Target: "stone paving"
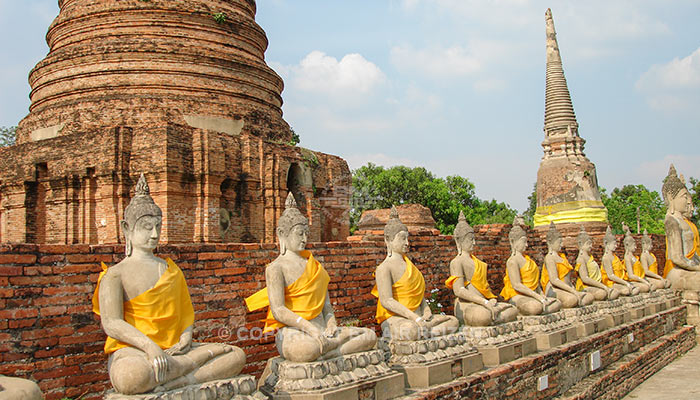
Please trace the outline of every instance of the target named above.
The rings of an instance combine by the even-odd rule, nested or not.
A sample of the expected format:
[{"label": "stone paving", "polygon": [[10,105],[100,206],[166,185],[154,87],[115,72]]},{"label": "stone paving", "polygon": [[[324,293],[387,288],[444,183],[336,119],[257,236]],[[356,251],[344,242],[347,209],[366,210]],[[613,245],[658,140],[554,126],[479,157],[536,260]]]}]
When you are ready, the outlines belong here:
[{"label": "stone paving", "polygon": [[700,346],[697,346],[687,353],[662,369],[640,385],[627,395],[623,400],[692,400],[700,399],[700,387],[697,386],[698,374],[697,367],[700,362]]}]

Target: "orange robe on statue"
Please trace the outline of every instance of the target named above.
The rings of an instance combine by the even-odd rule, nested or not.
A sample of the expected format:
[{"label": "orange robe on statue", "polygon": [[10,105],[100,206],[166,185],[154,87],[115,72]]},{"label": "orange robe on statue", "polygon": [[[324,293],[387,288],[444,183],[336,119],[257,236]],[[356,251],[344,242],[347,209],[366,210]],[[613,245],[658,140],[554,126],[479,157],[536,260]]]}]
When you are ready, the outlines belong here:
[{"label": "orange robe on statue", "polygon": [[[406,269],[401,278],[392,285],[392,297],[401,304],[408,308],[409,310],[414,311],[421,305],[425,295],[425,281],[423,275],[411,261],[408,257],[404,256],[404,260],[406,264]],[[378,290],[376,284],[370,293],[378,299],[377,304],[376,318],[378,325],[395,314],[383,307],[379,298]]]},{"label": "orange robe on statue", "polygon": [[[537,265],[529,256],[525,255],[526,262],[520,269],[520,273],[521,281],[525,286],[534,291],[536,291],[541,283],[539,282],[540,274],[539,268]],[[506,301],[519,294],[513,287],[507,269],[504,279],[504,286],[500,294]]]},{"label": "orange robe on statue", "polygon": [[[689,259],[695,256],[697,252],[700,245],[700,236],[697,227],[689,220],[684,218],[686,223],[688,224],[690,228],[693,233],[693,246],[691,250],[684,256]],[[666,241],[666,259],[663,277],[666,278],[669,272],[675,267],[674,263],[670,260],[668,252],[668,241]]]},{"label": "orange robe on statue", "polygon": [[[474,263],[474,272],[470,280],[464,279],[464,286],[466,287],[471,283],[473,287],[477,289],[486,299],[496,298],[497,296],[491,292],[487,279],[487,264],[473,255],[470,255]],[[445,281],[446,287],[453,290],[454,283],[459,277],[451,276]]]},{"label": "orange robe on statue", "polygon": [[[568,261],[563,253],[559,254],[563,261],[559,263],[556,263],[556,266],[559,279],[563,279],[573,268]],[[541,279],[541,287],[545,290],[550,280],[548,272],[546,266],[543,266],[542,270]]]}]

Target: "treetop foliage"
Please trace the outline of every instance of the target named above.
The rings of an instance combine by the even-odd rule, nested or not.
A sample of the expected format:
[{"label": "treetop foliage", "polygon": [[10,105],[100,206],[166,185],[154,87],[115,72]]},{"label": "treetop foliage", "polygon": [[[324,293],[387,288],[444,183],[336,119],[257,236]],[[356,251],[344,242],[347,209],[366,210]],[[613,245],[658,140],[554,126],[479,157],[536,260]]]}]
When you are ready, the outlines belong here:
[{"label": "treetop foliage", "polygon": [[438,229],[444,234],[451,234],[458,220],[459,212],[463,211],[468,222],[473,225],[493,223],[511,223],[517,212],[506,204],[495,200],[485,201],[476,196],[474,184],[464,177],[458,176],[449,176],[441,179],[422,167],[411,168],[403,166],[396,166],[387,168],[369,163],[353,171],[353,189],[350,214],[351,230],[355,230],[363,211],[373,209],[389,208],[393,205],[418,203],[430,209]]}]

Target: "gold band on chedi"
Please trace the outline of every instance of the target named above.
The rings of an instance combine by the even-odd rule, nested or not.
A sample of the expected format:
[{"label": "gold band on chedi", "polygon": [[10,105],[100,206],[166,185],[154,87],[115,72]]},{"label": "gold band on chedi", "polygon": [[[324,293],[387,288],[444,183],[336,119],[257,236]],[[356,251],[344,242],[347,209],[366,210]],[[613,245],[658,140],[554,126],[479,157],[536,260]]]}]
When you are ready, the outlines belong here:
[{"label": "gold band on chedi", "polygon": [[607,210],[601,201],[593,200],[576,201],[554,204],[556,205],[537,207],[534,219],[534,226],[548,225],[552,222],[557,223],[603,222],[607,222]]}]

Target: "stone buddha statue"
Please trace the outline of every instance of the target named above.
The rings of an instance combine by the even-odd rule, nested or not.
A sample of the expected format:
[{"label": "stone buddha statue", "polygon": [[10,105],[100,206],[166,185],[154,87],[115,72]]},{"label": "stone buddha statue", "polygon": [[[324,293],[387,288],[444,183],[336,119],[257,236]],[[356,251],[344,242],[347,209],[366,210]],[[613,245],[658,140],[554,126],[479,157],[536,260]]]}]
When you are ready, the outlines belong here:
[{"label": "stone buddha statue", "polygon": [[44,398],[40,389],[36,383],[32,381],[24,379],[11,377],[0,375],[0,400],[41,400]]},{"label": "stone buddha statue", "polygon": [[602,266],[601,270],[602,278],[602,282],[607,286],[615,289],[622,295],[627,296],[639,294],[639,289],[630,282],[624,279],[625,273],[625,264],[613,253],[617,247],[616,238],[608,225],[604,239],[604,253],[602,259]]},{"label": "stone buddha statue", "polygon": [[579,276],[576,283],[576,289],[580,291],[585,291],[593,295],[596,301],[609,300],[614,300],[618,298],[620,294],[615,288],[609,287],[602,282],[602,277],[601,268],[590,253],[592,246],[592,240],[585,230],[581,225],[581,231],[577,237],[579,252],[576,262],[576,270]]},{"label": "stone buddha statue", "polygon": [[587,292],[581,292],[577,291],[573,284],[571,276],[572,267],[563,253],[560,253],[563,241],[561,235],[552,222],[547,233],[546,238],[548,248],[548,252],[545,257],[540,282],[545,294],[549,297],[557,298],[562,304],[563,308],[571,308],[590,305],[594,300],[593,295]]},{"label": "stone buddha statue", "polygon": [[648,280],[654,290],[660,289],[670,288],[670,282],[659,275],[657,258],[651,251],[653,246],[651,238],[648,234],[647,230],[645,229],[641,240],[642,246],[642,252],[639,258],[640,263],[643,270],[644,278]]},{"label": "stone buddha statue", "polygon": [[162,213],[149,194],[149,188],[142,173],[133,198],[125,210],[121,228],[125,236],[126,258],[108,269],[103,263],[103,271],[99,276],[96,290],[93,297],[93,311],[101,317],[101,325],[108,337],[103,350],[109,355],[108,370],[111,382],[116,391],[126,395],[165,391],[181,387],[234,377],[239,374],[245,363],[245,354],[241,349],[225,344],[210,343],[202,344],[193,342],[194,311],[183,273],[172,260],[159,258],[152,254],[158,243],[161,231]]},{"label": "stone buddha statue", "polygon": [[673,289],[687,289],[696,290],[700,289],[700,254],[698,254],[698,246],[700,246],[700,237],[696,225],[689,219],[693,212],[693,206],[691,197],[681,174],[680,178],[672,164],[668,175],[664,180],[662,187],[662,193],[667,209],[664,223],[666,236],[666,260],[663,277],[669,280]]},{"label": "stone buddha statue", "polygon": [[497,296],[491,292],[487,279],[487,264],[472,254],[475,243],[474,229],[467,223],[464,213],[460,211],[459,218],[453,234],[458,252],[457,256],[450,262],[450,271],[451,275],[446,282],[446,286],[451,289],[456,297],[454,309],[455,316],[461,323],[471,326],[487,326],[515,321],[517,317],[518,311],[513,305],[496,301]]},{"label": "stone buddha statue", "polygon": [[445,315],[433,315],[425,299],[425,283],[423,275],[407,256],[409,248],[409,233],[407,227],[399,220],[397,208],[392,207],[389,219],[384,230],[384,236],[387,249],[387,255],[385,259],[376,269],[375,274],[376,284],[371,293],[378,299],[376,319],[385,333],[389,333],[392,340],[411,341],[453,333],[458,329],[459,325],[457,318]]},{"label": "stone buddha statue", "polygon": [[514,224],[509,234],[509,240],[511,247],[511,254],[506,264],[506,273],[504,279],[504,287],[500,295],[518,308],[520,314],[528,316],[553,313],[559,311],[563,305],[558,299],[546,296],[543,291],[540,284],[540,270],[536,263],[528,256],[523,254],[527,246],[527,236],[523,228],[518,224]]},{"label": "stone buddha statue", "polygon": [[278,222],[277,233],[281,253],[265,270],[266,287],[246,299],[247,308],[252,311],[269,306],[264,331],[269,332],[276,330],[276,346],[280,355],[287,361],[298,362],[310,362],[374,349],[377,339],[376,335],[371,329],[354,327],[338,327],[328,292],[329,275],[320,263],[315,259],[310,251],[305,250],[309,229],[308,221],[299,210],[292,194],[288,194],[284,211]]},{"label": "stone buddha statue", "polygon": [[647,293],[652,290],[650,282],[644,278],[645,276],[645,272],[639,259],[633,254],[636,249],[636,242],[632,236],[629,228],[625,226],[625,236],[623,240],[623,244],[625,249],[624,258],[625,271],[622,278],[630,282],[639,289],[640,293]]}]

